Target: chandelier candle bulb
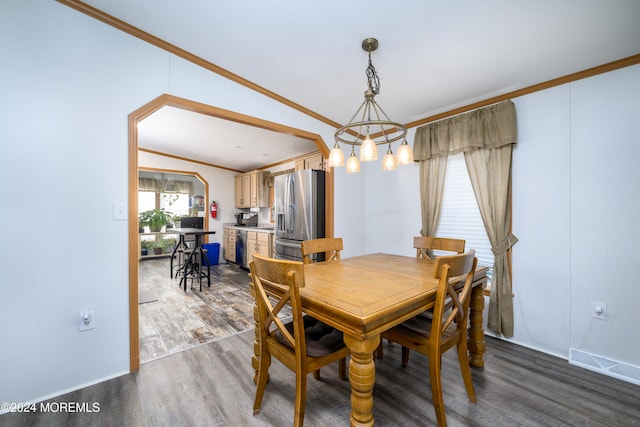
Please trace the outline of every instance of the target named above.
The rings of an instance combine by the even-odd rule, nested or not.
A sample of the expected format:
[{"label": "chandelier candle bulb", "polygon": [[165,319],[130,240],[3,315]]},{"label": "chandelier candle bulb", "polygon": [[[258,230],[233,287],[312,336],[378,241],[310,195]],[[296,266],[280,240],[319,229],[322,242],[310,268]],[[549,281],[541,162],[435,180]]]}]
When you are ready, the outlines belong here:
[{"label": "chandelier candle bulb", "polygon": [[360,170],[360,163],[357,156],[355,155],[356,154],[352,146],[352,151],[347,161],[346,166],[346,173],[358,173]]},{"label": "chandelier candle bulb", "polygon": [[411,148],[408,144],[405,138],[399,147],[397,154],[398,164],[404,165],[413,163],[413,153]]},{"label": "chandelier candle bulb", "polygon": [[397,163],[396,158],[392,152],[390,145],[388,149],[388,150],[382,161],[382,170],[388,171],[397,169]]},{"label": "chandelier candle bulb", "polygon": [[377,147],[372,139],[367,135],[363,141],[360,150],[360,161],[373,161],[378,159]]},{"label": "chandelier candle bulb", "polygon": [[345,161],[344,158],[344,154],[340,148],[338,143],[336,142],[330,153],[329,158],[329,166],[332,167],[340,167],[344,166]]}]

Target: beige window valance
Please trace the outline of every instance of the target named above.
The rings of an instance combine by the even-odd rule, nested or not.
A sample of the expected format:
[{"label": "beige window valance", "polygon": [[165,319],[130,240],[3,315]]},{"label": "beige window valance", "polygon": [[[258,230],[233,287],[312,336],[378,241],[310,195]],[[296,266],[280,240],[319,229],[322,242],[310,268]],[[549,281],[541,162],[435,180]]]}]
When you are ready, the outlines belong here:
[{"label": "beige window valance", "polygon": [[497,104],[442,120],[417,128],[414,141],[414,162],[428,160],[433,157],[446,156],[482,148],[497,148],[509,144],[515,144],[517,137],[516,115],[515,106],[511,99]]},{"label": "beige window valance", "polygon": [[171,183],[170,188],[163,188],[157,180],[153,178],[139,177],[138,190],[142,191],[163,192],[170,193],[168,192],[175,193],[194,194],[194,187],[192,181],[172,180]]}]

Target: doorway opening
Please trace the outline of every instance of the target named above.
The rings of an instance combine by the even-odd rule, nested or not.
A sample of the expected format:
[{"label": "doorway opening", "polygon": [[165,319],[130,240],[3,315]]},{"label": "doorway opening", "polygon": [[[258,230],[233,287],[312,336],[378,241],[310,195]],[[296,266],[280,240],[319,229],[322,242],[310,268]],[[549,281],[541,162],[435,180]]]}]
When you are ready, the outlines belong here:
[{"label": "doorway opening", "polygon": [[[138,293],[139,289],[138,276],[139,272],[138,257],[139,250],[138,204],[138,123],[166,105],[243,124],[290,135],[294,134],[313,141],[325,158],[329,155],[329,150],[322,137],[316,134],[268,121],[170,95],[164,94],[153,100],[130,114],[128,118],[129,162],[128,174],[129,178],[128,220],[129,228],[129,243],[128,247],[129,259],[129,304],[130,338],[129,342],[130,352],[130,370],[134,371],[140,368],[139,322]],[[332,170],[327,170],[325,188],[326,203],[325,228],[327,235],[333,235],[333,215],[334,179]]]},{"label": "doorway opening", "polygon": [[[175,280],[178,276],[177,271],[182,260],[180,251],[176,257],[173,251],[181,238],[173,229],[183,227],[183,223],[196,217],[202,221],[203,227],[209,228],[205,209],[209,186],[203,176],[195,172],[146,167],[139,167],[138,178],[138,210],[141,220],[139,224],[139,273],[138,280],[139,330],[139,341],[140,363],[146,363],[164,356],[193,347],[199,342],[181,332],[186,323],[191,324],[185,317],[185,310],[194,304],[184,298],[188,296],[175,286]],[[153,230],[144,218],[160,218],[169,221],[158,228],[158,223]],[[175,266],[176,273],[173,278],[170,266]]]}]

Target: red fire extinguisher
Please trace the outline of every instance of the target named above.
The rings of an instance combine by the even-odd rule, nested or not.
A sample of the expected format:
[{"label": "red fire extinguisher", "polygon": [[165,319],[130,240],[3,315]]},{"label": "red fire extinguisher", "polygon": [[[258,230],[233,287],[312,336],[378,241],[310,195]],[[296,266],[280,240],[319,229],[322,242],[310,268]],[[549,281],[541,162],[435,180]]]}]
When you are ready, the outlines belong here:
[{"label": "red fire extinguisher", "polygon": [[210,210],[211,216],[213,219],[217,218],[217,212],[218,208],[217,203],[216,201],[212,201],[210,205]]}]

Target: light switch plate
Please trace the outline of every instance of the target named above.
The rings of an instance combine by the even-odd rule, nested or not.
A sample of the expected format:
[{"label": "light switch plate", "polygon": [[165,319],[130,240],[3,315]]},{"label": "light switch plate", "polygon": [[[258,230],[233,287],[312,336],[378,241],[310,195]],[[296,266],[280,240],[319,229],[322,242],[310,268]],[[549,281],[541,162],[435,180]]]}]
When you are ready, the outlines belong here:
[{"label": "light switch plate", "polygon": [[127,213],[125,204],[120,202],[114,202],[112,206],[112,219],[115,220],[126,220],[127,218]]}]

